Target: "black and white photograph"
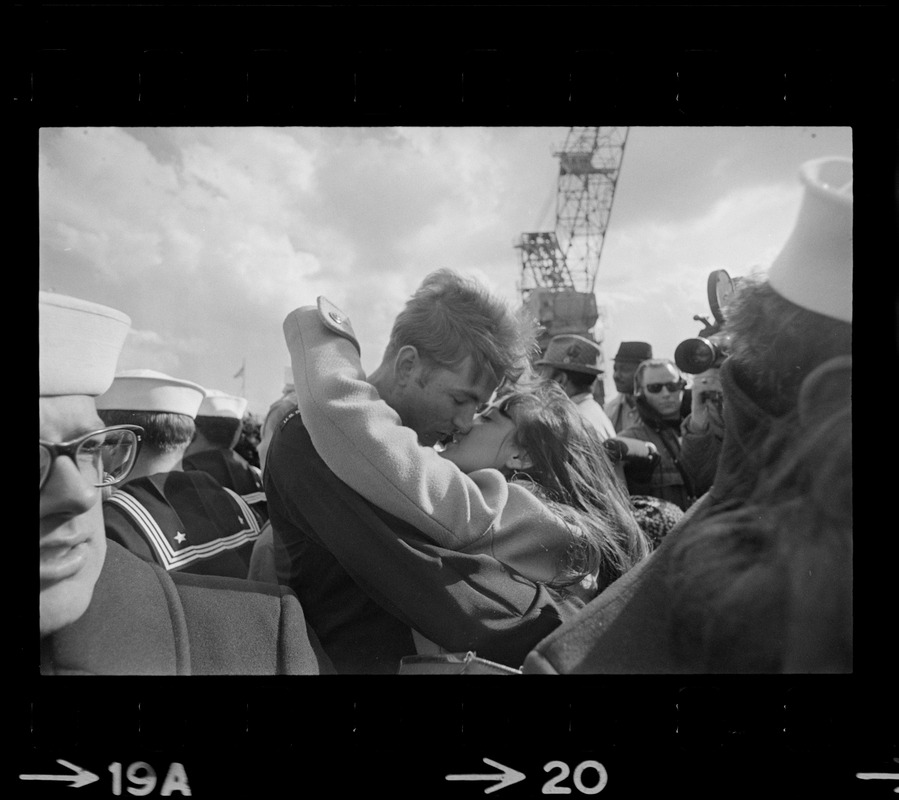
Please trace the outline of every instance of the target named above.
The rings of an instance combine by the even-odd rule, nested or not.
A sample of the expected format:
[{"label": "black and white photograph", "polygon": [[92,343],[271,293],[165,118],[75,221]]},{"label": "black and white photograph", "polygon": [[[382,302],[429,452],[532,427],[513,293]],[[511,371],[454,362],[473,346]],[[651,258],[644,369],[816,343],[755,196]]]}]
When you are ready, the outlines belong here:
[{"label": "black and white photograph", "polygon": [[[121,548],[168,572],[257,580],[296,592],[311,642],[299,648],[301,671],[371,674],[425,669],[458,670],[467,653],[509,669],[591,672],[851,672],[851,468],[849,402],[852,306],[852,136],[849,128],[717,127],[66,128],[40,130],[40,280],[43,300],[59,314],[100,314],[61,297],[109,307],[131,319],[107,389],[95,398],[97,413],[105,426],[138,425],[144,432],[113,431],[110,452],[134,462],[114,469],[102,508],[110,554],[134,562]],[[582,609],[648,557],[708,491],[705,506],[764,508],[770,519],[734,509],[673,551],[674,589],[627,624],[639,629],[671,610],[671,629],[655,630],[632,652],[612,653],[599,638],[572,661],[540,642],[562,621],[574,636],[592,621]],[[192,664],[157,660],[157,644],[142,638],[135,652],[46,652],[46,672],[253,674],[290,664],[213,652]],[[48,598],[72,579],[61,534],[49,531],[41,562]],[[800,499],[819,538],[788,543],[782,515]],[[821,408],[816,390],[832,403],[818,451],[800,403]],[[732,552],[718,544],[721,526],[733,526]],[[726,309],[741,293],[747,298],[736,322]],[[745,352],[747,376],[728,370]],[[809,571],[813,585],[793,586]]]}]

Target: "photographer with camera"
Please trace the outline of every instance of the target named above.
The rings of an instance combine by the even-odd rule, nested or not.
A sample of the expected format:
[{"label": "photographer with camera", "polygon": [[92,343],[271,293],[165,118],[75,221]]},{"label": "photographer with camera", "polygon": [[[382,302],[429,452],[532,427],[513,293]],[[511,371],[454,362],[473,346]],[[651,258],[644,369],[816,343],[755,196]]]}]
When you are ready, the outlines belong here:
[{"label": "photographer with camera", "polygon": [[693,478],[682,462],[681,412],[686,382],[680,370],[671,359],[646,359],[637,368],[634,379],[634,393],[640,422],[618,433],[620,438],[652,443],[659,457],[652,460],[635,460],[624,465],[624,473],[630,495],[646,495],[673,503],[682,510],[686,510],[696,498]]}]

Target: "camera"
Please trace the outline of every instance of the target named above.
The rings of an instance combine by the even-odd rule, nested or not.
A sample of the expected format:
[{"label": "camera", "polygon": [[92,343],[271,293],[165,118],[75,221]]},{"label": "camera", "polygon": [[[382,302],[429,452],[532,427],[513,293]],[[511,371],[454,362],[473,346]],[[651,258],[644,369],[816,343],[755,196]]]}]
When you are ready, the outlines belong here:
[{"label": "camera", "polygon": [[701,336],[685,340],[678,345],[674,353],[675,362],[682,371],[689,374],[698,374],[712,368],[716,368],[720,366],[729,353],[730,335],[717,333],[710,336]]},{"label": "camera", "polygon": [[697,315],[693,319],[703,323],[705,327],[700,331],[698,336],[684,340],[675,348],[674,359],[679,369],[688,374],[698,374],[712,368],[719,368],[730,352],[731,335],[720,332],[724,322],[723,308],[733,292],[734,284],[727,272],[723,270],[714,270],[709,276],[707,284],[707,294],[714,321],[710,322],[707,318]]},{"label": "camera", "polygon": [[705,402],[716,409],[719,419],[723,418],[723,408],[724,396],[722,391],[718,390],[708,390],[700,392],[699,397],[700,401]]},{"label": "camera", "polygon": [[700,392],[699,399],[703,402],[709,402],[717,405],[723,402],[723,392],[716,390],[709,390]]}]

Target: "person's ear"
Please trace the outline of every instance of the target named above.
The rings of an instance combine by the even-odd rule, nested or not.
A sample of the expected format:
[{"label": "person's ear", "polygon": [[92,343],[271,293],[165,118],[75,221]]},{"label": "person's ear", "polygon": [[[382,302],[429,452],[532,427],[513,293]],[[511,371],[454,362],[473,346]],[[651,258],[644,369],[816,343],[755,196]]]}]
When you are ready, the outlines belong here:
[{"label": "person's ear", "polygon": [[526,452],[521,451],[511,455],[506,461],[505,465],[508,469],[515,470],[524,470],[534,466],[532,461]]},{"label": "person's ear", "polygon": [[415,374],[420,364],[420,358],[416,348],[411,345],[406,345],[399,349],[394,361],[394,372],[397,385],[404,386],[410,382]]}]

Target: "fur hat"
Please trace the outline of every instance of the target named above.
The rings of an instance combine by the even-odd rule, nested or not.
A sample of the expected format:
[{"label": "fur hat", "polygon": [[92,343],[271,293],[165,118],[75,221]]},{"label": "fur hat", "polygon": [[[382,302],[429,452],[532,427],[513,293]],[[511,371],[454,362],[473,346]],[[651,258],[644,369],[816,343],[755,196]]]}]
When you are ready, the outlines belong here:
[{"label": "fur hat", "polygon": [[652,496],[644,495],[632,495],[630,499],[635,518],[640,526],[651,542],[654,548],[658,546],[667,534],[684,516],[684,512],[675,504]]}]

